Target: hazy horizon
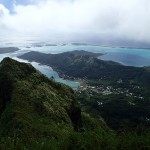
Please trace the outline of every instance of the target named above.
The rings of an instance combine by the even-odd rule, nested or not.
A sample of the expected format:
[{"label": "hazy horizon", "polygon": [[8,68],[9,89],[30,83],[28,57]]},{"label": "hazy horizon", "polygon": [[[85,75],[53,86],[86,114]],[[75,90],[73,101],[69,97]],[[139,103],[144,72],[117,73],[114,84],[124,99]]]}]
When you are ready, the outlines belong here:
[{"label": "hazy horizon", "polygon": [[34,40],[56,42],[84,42],[95,43],[104,45],[117,46],[145,47],[146,48],[150,47],[150,33],[149,28],[150,20],[149,16],[150,12],[150,0],[131,0],[133,1],[128,0],[124,1],[125,0],[21,0],[12,0],[10,3],[10,0],[0,0],[0,32],[1,38],[6,37],[11,40],[15,38],[19,40],[23,37],[25,41],[30,39]]}]

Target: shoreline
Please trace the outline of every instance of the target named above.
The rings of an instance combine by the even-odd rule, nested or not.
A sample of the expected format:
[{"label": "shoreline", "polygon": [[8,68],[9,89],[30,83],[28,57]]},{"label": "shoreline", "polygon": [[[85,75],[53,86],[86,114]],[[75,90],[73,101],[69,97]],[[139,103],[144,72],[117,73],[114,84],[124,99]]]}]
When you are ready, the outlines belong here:
[{"label": "shoreline", "polygon": [[[73,77],[68,76],[63,73],[58,69],[54,67],[47,64],[42,63],[44,64],[36,62],[37,63],[39,63],[37,64],[43,67],[46,67],[51,70],[57,73],[60,79],[66,80],[66,81],[79,83],[79,86],[75,89],[77,89],[82,85],[80,84],[84,84],[83,83],[82,79],[76,79]],[[29,61],[29,63],[33,64],[31,63],[36,61],[34,61]],[[70,85],[65,84],[68,86]],[[73,89],[72,86],[71,88]],[[60,83],[62,83],[61,81]]]}]

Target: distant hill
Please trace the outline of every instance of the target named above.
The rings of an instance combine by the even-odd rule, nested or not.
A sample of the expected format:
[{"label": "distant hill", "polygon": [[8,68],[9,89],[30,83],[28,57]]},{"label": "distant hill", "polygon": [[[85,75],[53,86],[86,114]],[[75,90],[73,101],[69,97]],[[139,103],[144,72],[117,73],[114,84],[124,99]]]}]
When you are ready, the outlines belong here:
[{"label": "distant hill", "polygon": [[31,52],[24,54],[18,58],[26,59],[26,60],[39,62],[39,63],[48,65],[56,69],[61,73],[72,77],[94,79],[103,79],[117,81],[118,79],[122,79],[125,81],[135,80],[133,81],[138,82],[145,84],[150,85],[150,72],[146,70],[148,69],[135,67],[128,66],[124,66],[118,63],[110,61],[106,61],[100,60],[96,58],[99,54],[91,53],[83,51],[71,51],[73,52],[68,52],[57,54],[45,54],[37,52]]},{"label": "distant hill", "polygon": [[[23,55],[19,56],[19,58],[27,59],[31,61],[42,61],[42,59],[44,64],[44,62],[47,63],[58,63],[58,61],[61,62],[65,60],[63,59],[67,59],[66,58],[74,56],[75,57],[80,56],[84,56],[89,55],[87,56],[95,57],[95,58],[101,55],[104,55],[100,53],[95,53],[89,52],[82,50],[76,50],[74,51],[61,53],[59,54],[47,54],[33,51],[26,53]],[[43,60],[44,59],[46,60]]]},{"label": "distant hill", "polygon": [[19,48],[15,47],[0,47],[0,54],[9,53],[11,53],[19,50]]}]

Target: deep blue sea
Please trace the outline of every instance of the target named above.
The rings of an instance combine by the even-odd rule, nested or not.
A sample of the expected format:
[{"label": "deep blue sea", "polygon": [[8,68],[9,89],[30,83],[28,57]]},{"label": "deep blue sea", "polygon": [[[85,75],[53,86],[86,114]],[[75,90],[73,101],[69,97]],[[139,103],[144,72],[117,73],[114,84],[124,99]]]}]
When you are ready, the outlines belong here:
[{"label": "deep blue sea", "polygon": [[[0,60],[1,60],[5,57],[10,57],[20,61],[26,62],[28,62],[17,58],[17,56],[30,51],[36,51],[46,53],[52,53],[54,54],[68,51],[79,50],[83,50],[91,52],[100,53],[104,54],[98,58],[104,60],[110,60],[121,63],[121,64],[129,66],[143,67],[144,66],[150,66],[150,49],[129,48],[119,47],[110,47],[94,45],[85,45],[65,44],[49,45],[45,43],[40,43],[36,44],[31,42],[32,43],[24,44],[20,44],[16,45],[16,47],[18,47],[21,49],[18,51],[13,53],[5,54],[0,54]],[[48,77],[52,77],[53,76],[57,82],[60,82],[66,84],[75,89],[76,88],[79,86],[79,83],[66,80],[60,78],[57,72],[53,71],[53,69],[47,66],[43,66],[35,62],[30,63],[37,69]],[[15,46],[15,45],[8,43],[7,44],[3,46]]]}]

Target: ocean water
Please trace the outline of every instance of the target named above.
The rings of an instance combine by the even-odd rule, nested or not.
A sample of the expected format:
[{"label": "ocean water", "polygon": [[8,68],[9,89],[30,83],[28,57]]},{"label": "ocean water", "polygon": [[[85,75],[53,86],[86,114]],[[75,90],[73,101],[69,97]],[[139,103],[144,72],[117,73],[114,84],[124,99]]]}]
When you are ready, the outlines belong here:
[{"label": "ocean water", "polygon": [[[16,57],[30,51],[36,51],[44,53],[50,53],[55,54],[64,52],[68,51],[79,50],[83,50],[91,52],[100,53],[104,54],[98,58],[104,60],[110,60],[121,63],[121,64],[129,66],[143,67],[144,66],[150,66],[150,49],[129,48],[119,47],[110,47],[94,45],[87,45],[65,44],[61,43],[54,46],[53,44],[51,45],[47,45],[47,43],[41,42],[37,43],[37,42],[30,41],[22,43],[19,43],[15,45],[14,43],[7,43],[3,41],[3,44],[2,43],[2,41],[0,41],[0,45],[7,47],[14,46],[15,46],[21,49],[20,50],[14,53],[0,54],[0,60],[1,60],[5,57],[10,57],[19,61],[25,61],[20,59],[19,59]],[[74,82],[66,80],[63,79],[59,77],[58,73],[56,72],[51,68],[50,67],[41,65],[35,62],[30,63],[37,69],[48,77],[50,77],[49,78],[53,76],[57,82],[60,82],[66,84],[75,89],[76,88],[80,85],[78,82]]]},{"label": "ocean water", "polygon": [[149,57],[148,59],[146,54],[146,57],[139,55],[135,54],[124,53],[116,52],[111,52],[109,53],[108,53],[99,57],[99,59],[105,60],[109,60],[121,63],[122,64],[128,66],[135,66],[137,67],[150,66],[150,61]]}]

